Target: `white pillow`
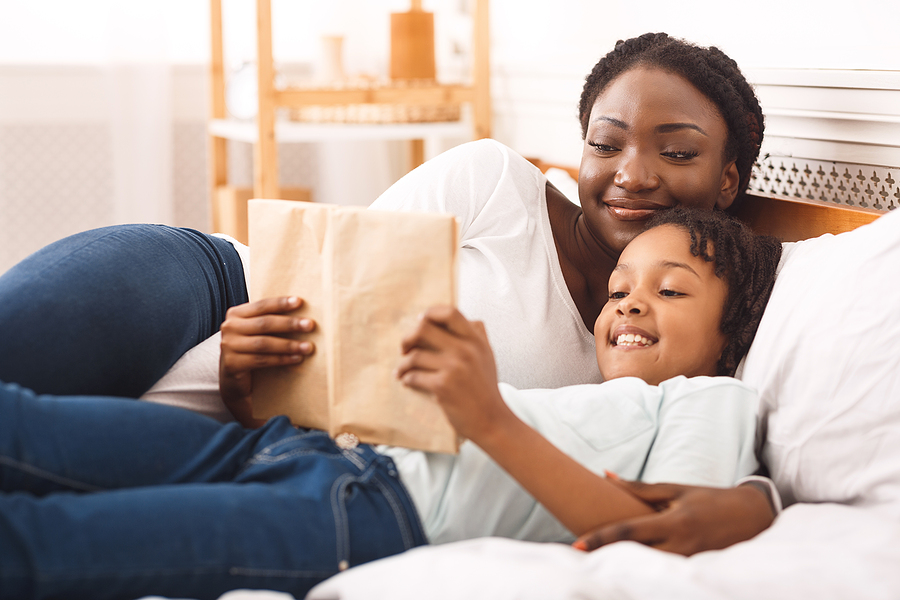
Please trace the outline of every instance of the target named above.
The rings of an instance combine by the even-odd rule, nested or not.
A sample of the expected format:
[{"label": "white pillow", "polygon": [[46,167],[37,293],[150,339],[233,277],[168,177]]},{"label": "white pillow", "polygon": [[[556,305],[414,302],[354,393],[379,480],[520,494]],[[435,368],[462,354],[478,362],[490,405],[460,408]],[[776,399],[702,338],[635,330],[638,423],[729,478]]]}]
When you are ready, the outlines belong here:
[{"label": "white pillow", "polygon": [[900,209],[854,231],[836,236],[827,235],[790,246],[754,342],[746,358],[741,378],[761,393],[760,422],[767,439],[761,455],[786,503],[831,501],[864,506],[880,506],[900,518]]}]

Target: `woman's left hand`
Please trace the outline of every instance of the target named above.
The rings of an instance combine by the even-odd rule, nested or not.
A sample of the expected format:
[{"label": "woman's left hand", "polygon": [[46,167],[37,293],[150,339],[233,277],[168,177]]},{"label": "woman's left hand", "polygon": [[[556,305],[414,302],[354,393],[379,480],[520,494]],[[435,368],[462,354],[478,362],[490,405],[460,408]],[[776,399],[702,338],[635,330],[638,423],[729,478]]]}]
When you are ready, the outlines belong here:
[{"label": "woman's left hand", "polygon": [[423,314],[415,330],[402,341],[403,354],[396,376],[409,387],[435,395],[459,435],[476,441],[509,412],[499,393],[495,362],[483,323],[466,319],[457,309],[445,305],[428,309]]},{"label": "woman's left hand", "polygon": [[265,299],[232,307],[227,311],[226,318],[221,327],[222,336],[220,362],[220,393],[225,404],[237,421],[246,427],[260,427],[265,421],[252,417],[252,372],[257,369],[298,364],[315,351],[311,341],[291,339],[290,334],[308,333],[314,330],[315,324],[311,319],[294,317],[289,314],[302,306],[302,299],[295,297],[278,297]]}]

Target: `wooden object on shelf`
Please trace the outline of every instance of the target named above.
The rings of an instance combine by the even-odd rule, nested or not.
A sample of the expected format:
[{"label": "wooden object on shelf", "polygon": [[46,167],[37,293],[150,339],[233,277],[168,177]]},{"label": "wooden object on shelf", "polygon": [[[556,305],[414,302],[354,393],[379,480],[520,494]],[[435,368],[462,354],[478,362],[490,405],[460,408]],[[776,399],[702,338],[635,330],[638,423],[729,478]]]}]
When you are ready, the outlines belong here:
[{"label": "wooden object on shelf", "polygon": [[[216,189],[216,197],[213,204],[215,211],[213,220],[218,223],[220,227],[217,232],[226,233],[244,244],[248,244],[248,201],[255,197],[252,189],[248,188],[221,186]],[[279,200],[310,201],[311,196],[310,190],[305,188],[280,188]]]},{"label": "wooden object on shelf", "polygon": [[434,32],[434,14],[422,10],[420,1],[414,1],[410,11],[402,13],[392,13],[390,17],[390,38],[391,42],[390,61],[390,78],[397,80],[412,80],[417,79],[436,80]]},{"label": "wooden object on shelf", "polygon": [[[425,85],[402,89],[392,86],[361,90],[333,89],[308,90],[296,88],[276,89],[272,45],[271,0],[256,0],[257,16],[257,38],[258,110],[255,122],[253,196],[257,198],[283,198],[278,185],[278,152],[276,136],[276,112],[282,108],[293,109],[316,105],[369,103],[376,104],[395,103],[415,105],[468,104],[472,106],[471,139],[491,137],[489,41],[489,0],[475,0],[473,23],[472,82],[467,85],[443,85],[431,80],[420,81]],[[211,201],[214,205],[218,199],[218,189],[228,185],[226,136],[221,132],[243,130],[239,127],[220,126],[226,120],[222,24],[222,0],[210,0],[211,10],[212,44],[210,77],[211,81],[210,165]],[[424,137],[418,124],[408,123],[405,129],[416,134],[402,138],[410,141],[410,170],[424,160]],[[362,139],[372,139],[371,127],[388,127],[388,139],[397,139],[398,128],[394,124],[376,125],[369,124],[355,125],[337,125],[359,133]],[[222,212],[212,205],[213,230],[231,234],[217,219]],[[451,123],[433,123],[433,134],[440,135]],[[293,139],[292,141],[311,141],[321,134],[321,128],[310,127],[310,140]],[[413,9],[422,7],[420,1],[413,1]]]}]

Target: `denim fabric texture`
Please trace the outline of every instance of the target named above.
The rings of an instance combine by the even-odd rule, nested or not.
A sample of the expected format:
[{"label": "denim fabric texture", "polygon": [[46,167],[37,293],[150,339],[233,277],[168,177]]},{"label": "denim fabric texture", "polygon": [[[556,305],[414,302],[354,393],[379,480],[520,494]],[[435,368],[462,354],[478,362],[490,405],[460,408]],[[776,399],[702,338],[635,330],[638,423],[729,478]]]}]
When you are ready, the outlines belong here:
[{"label": "denim fabric texture", "polygon": [[394,554],[426,542],[419,519],[392,460],[363,444],[352,450],[340,450],[324,432],[294,428],[284,417],[272,419],[259,430],[248,430],[173,407],[104,397],[38,395],[13,383],[0,385],[0,599],[51,598],[130,599],[151,595],[205,600],[237,588],[282,590],[302,598],[310,587],[344,568]]},{"label": "denim fabric texture", "polygon": [[229,307],[248,301],[243,269],[239,256],[230,242],[192,230],[159,225],[118,225],[75,234],[39,250],[0,276],[0,381],[18,383],[39,393],[108,395],[137,398],[153,385],[182,354],[217,331]]}]

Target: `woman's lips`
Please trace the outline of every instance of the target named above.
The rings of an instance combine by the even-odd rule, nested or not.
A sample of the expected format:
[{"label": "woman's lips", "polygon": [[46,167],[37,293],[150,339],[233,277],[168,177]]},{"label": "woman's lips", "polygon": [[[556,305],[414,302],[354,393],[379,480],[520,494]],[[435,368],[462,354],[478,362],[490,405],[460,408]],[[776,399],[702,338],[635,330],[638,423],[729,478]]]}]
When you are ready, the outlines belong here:
[{"label": "woman's lips", "polygon": [[646,201],[642,201],[619,199],[615,199],[604,202],[609,211],[617,218],[624,221],[634,221],[647,220],[657,211],[669,208],[669,207]]}]

